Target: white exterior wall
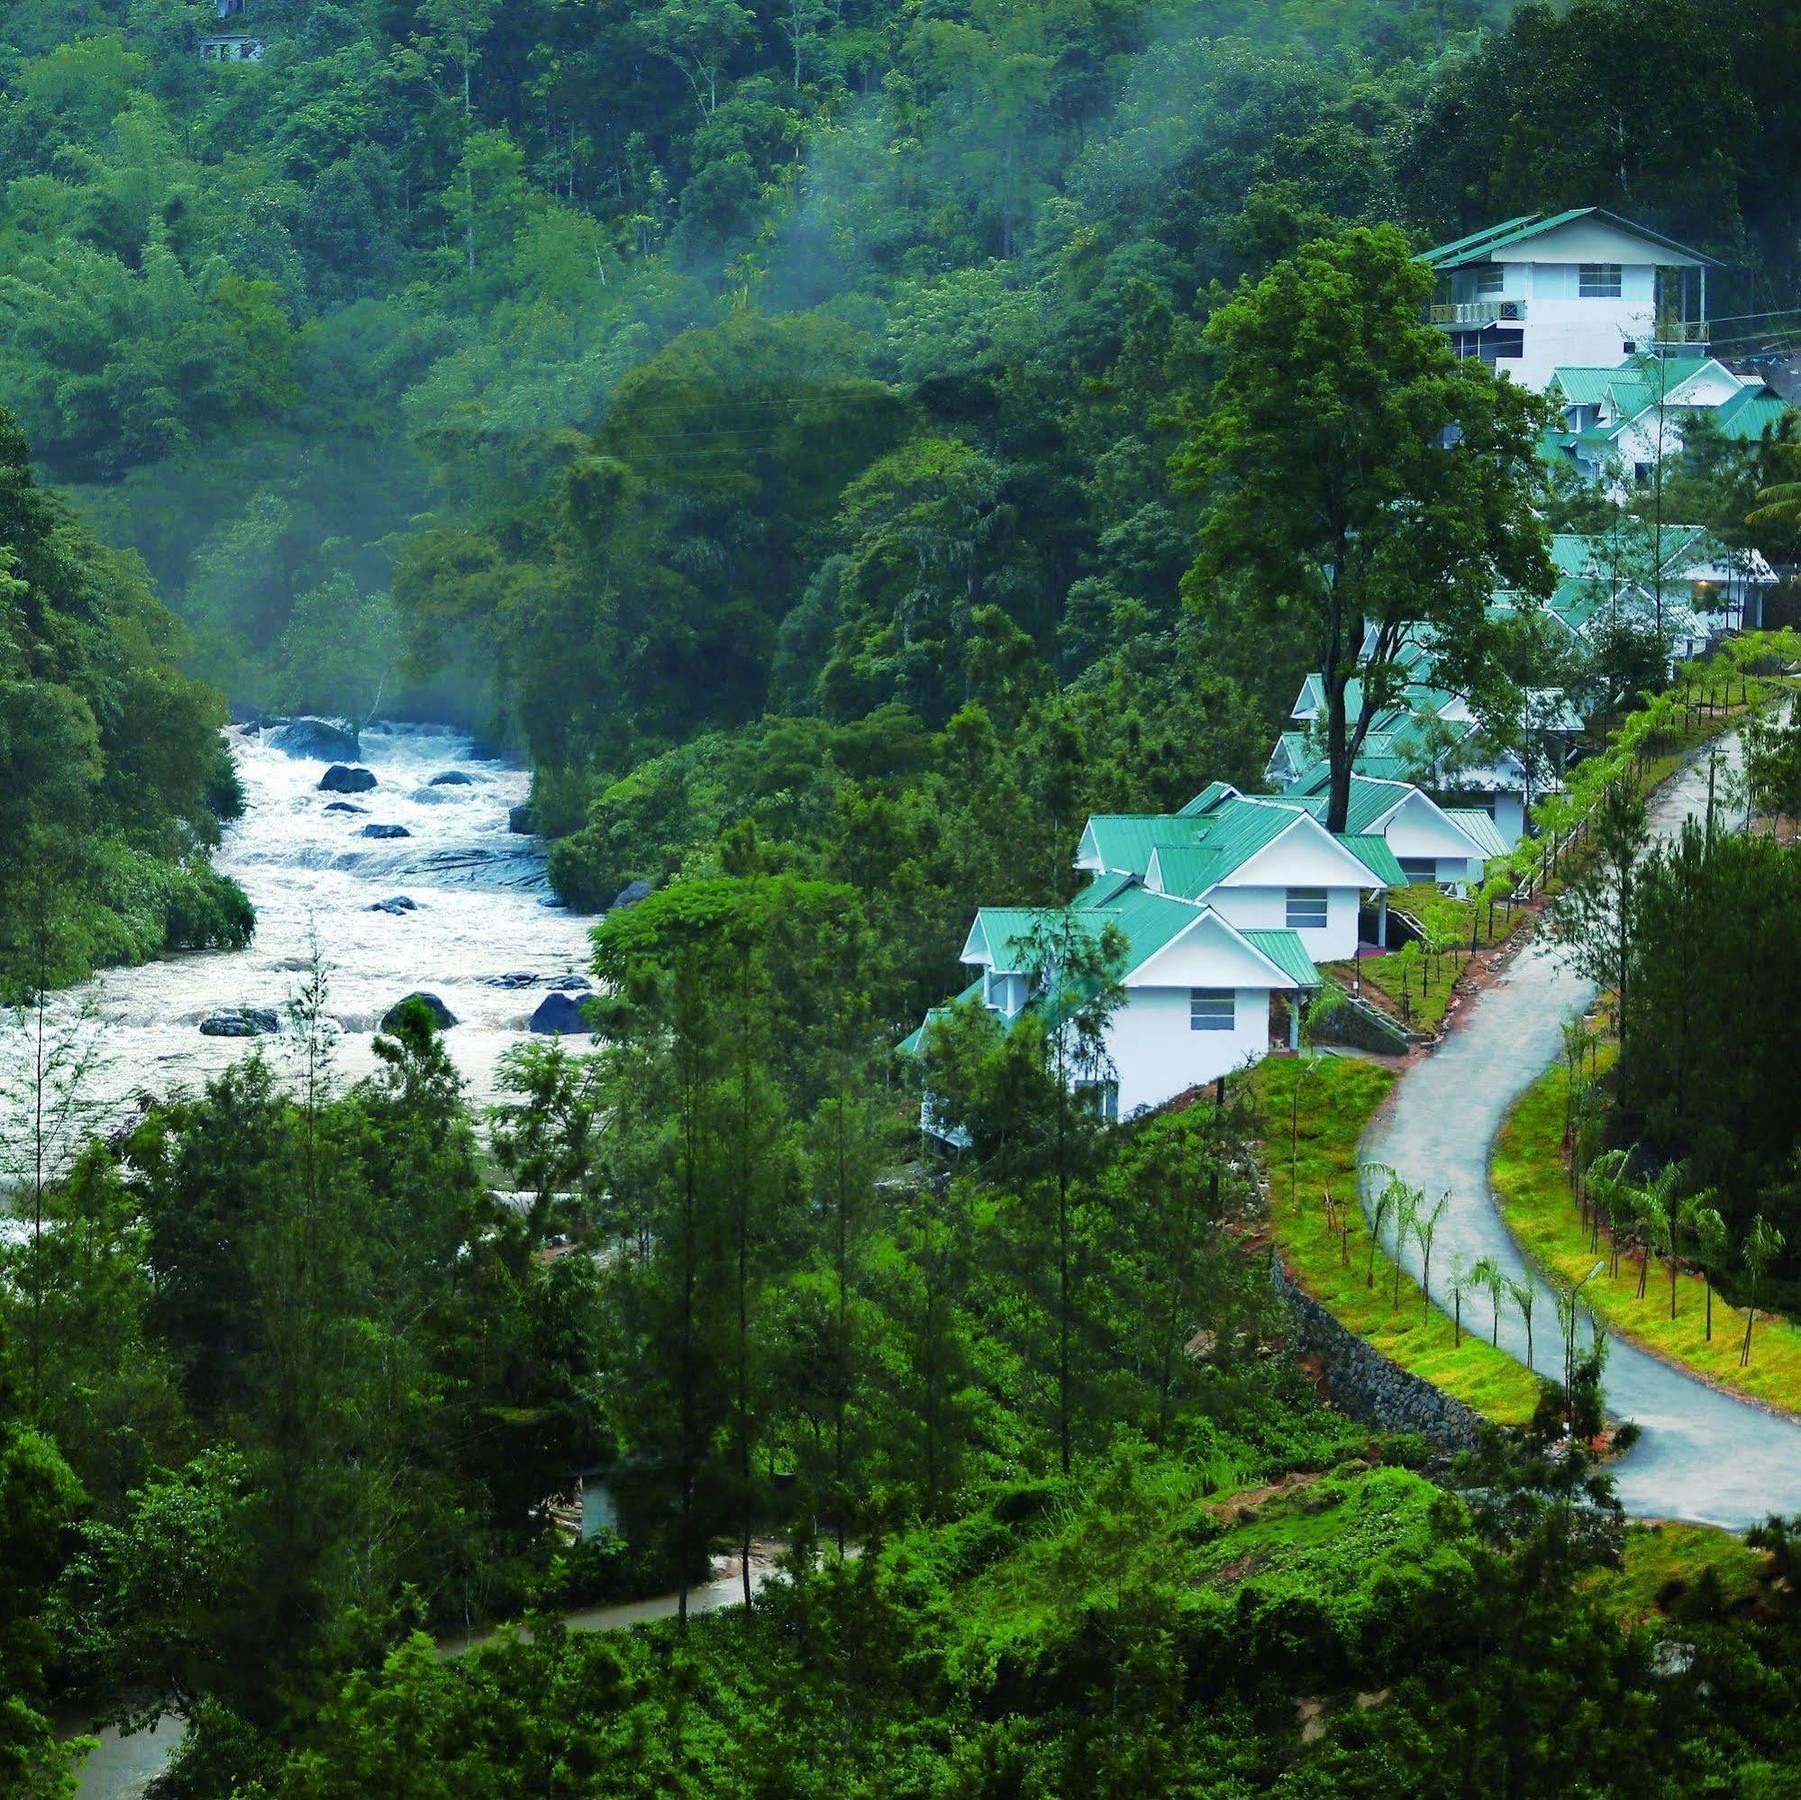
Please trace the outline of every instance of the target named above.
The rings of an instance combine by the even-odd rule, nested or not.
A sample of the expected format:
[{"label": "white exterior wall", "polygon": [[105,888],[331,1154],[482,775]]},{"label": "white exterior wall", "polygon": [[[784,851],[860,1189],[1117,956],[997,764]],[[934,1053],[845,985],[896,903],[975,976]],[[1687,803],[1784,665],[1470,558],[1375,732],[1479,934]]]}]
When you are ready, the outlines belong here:
[{"label": "white exterior wall", "polygon": [[1480,857],[1472,857],[1470,844],[1461,831],[1422,795],[1410,795],[1381,829],[1397,859],[1435,859],[1438,881],[1461,883],[1482,878],[1483,864]]},{"label": "white exterior wall", "polygon": [[1194,1031],[1190,1024],[1190,988],[1132,987],[1109,1023],[1105,1045],[1117,1073],[1119,1118],[1163,1103],[1190,1088],[1211,1081],[1265,1055],[1269,1050],[1270,989],[1237,988],[1235,1026],[1232,1031]]},{"label": "white exterior wall", "polygon": [[1629,354],[1627,343],[1647,349],[1655,321],[1655,269],[1650,263],[1623,263],[1620,297],[1582,298],[1577,291],[1580,261],[1617,261],[1619,256],[1599,254],[1569,261],[1526,264],[1522,357],[1497,361],[1496,367],[1537,392],[1544,392],[1559,365],[1615,366]]},{"label": "white exterior wall", "polygon": [[1493,816],[1496,827],[1511,848],[1517,844],[1525,832],[1525,801],[1523,791],[1496,791],[1493,796],[1494,805]]},{"label": "white exterior wall", "polygon": [[[1355,888],[1327,886],[1327,926],[1296,930],[1308,953],[1317,962],[1345,960],[1355,955],[1358,941],[1358,920],[1361,891]],[[1218,886],[1207,895],[1207,903],[1233,926],[1242,929],[1287,928],[1286,886]],[[1322,886],[1322,882],[1297,880],[1295,886]]]}]

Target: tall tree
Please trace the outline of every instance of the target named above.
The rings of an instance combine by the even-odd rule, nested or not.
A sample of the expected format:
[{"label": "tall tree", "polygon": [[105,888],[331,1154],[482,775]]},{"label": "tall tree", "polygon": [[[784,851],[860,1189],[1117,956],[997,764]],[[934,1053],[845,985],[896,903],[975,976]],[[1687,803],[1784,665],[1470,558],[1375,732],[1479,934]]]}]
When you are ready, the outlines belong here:
[{"label": "tall tree", "polygon": [[[1330,830],[1344,830],[1352,768],[1374,719],[1399,697],[1406,676],[1397,656],[1410,630],[1431,631],[1441,680],[1473,695],[1492,691],[1500,674],[1488,601],[1503,586],[1527,598],[1548,595],[1554,578],[1534,502],[1540,401],[1471,358],[1459,361],[1423,313],[1435,283],[1396,228],[1356,228],[1308,243],[1254,284],[1247,279],[1213,316],[1205,336],[1224,361],[1210,411],[1179,455],[1181,478],[1209,504],[1184,592],[1197,604],[1211,584],[1241,578],[1250,601],[1279,621],[1298,614],[1310,629],[1325,690]],[[1353,713],[1346,696],[1359,682],[1362,706]]]}]

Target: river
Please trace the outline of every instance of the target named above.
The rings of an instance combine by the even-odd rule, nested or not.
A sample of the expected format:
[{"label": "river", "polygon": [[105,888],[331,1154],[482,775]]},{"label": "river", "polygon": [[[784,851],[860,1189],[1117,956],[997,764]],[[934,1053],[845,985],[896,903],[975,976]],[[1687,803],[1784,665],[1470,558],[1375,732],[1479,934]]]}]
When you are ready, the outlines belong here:
[{"label": "river", "polygon": [[[316,947],[329,984],[326,1012],[340,1029],[335,1066],[347,1081],[374,1070],[373,1037],[381,1016],[396,1000],[419,989],[439,996],[459,1022],[444,1037],[474,1104],[492,1103],[501,1055],[528,1036],[526,1022],[552,982],[586,970],[590,921],[552,903],[541,842],[509,832],[509,811],[527,798],[528,774],[446,726],[396,723],[372,727],[361,734],[361,760],[377,778],[374,790],[345,796],[319,790],[327,761],[287,755],[254,732],[233,729],[229,740],[247,803],[242,817],[227,827],[215,863],[241,883],[257,910],[257,934],[244,951],[181,955],[136,968],[109,970],[50,1002],[54,1033],[80,1033],[97,1051],[82,1097],[81,1124],[102,1129],[131,1111],[139,1096],[196,1086],[260,1043],[272,1049],[279,1067],[283,1040],[203,1036],[200,1022],[224,1008],[284,1009],[300,988]],[[81,1773],[83,1796],[131,1796],[167,1764],[175,1726],[163,1729],[126,1738],[108,1730]],[[378,840],[361,835],[366,825],[402,826],[405,838]],[[412,911],[377,911],[379,904],[401,894],[415,903]],[[736,1582],[720,1578],[718,1605]]]},{"label": "river", "polygon": [[[246,798],[244,815],[227,827],[215,864],[242,884],[257,910],[257,934],[242,952],[185,954],[132,969],[109,970],[52,1001],[56,1026],[84,1034],[99,1052],[86,1086],[85,1125],[102,1127],[128,1110],[138,1096],[199,1085],[260,1040],[202,1035],[201,1021],[223,1008],[283,1009],[299,989],[316,943],[330,987],[326,1011],[339,1027],[337,1072],[350,1080],[374,1069],[373,1037],[381,1016],[396,1000],[418,989],[438,995],[458,1021],[445,1040],[477,1106],[496,1098],[496,1064],[526,1034],[526,1023],[551,982],[586,970],[590,921],[559,907],[550,896],[541,842],[509,833],[509,810],[526,799],[529,776],[450,728],[423,724],[387,724],[362,733],[362,760],[377,778],[373,791],[345,796],[319,790],[327,762],[286,755],[254,733],[234,729],[229,739]],[[405,837],[378,841],[361,835],[369,825],[401,827]],[[413,911],[372,910],[397,895],[415,902]]]}]

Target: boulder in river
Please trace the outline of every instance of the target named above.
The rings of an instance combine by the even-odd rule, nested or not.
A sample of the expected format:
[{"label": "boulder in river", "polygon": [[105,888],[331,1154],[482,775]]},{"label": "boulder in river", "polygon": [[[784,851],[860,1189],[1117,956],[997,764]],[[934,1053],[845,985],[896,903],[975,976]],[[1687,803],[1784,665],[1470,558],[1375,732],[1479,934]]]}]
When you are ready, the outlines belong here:
[{"label": "boulder in river", "polygon": [[458,770],[451,770],[438,773],[430,778],[428,785],[434,787],[461,786],[474,786],[474,778],[466,772]]},{"label": "boulder in river", "polygon": [[549,990],[568,992],[589,989],[592,984],[587,978],[576,974],[569,974],[550,979],[544,984]]},{"label": "boulder in river", "polygon": [[652,891],[652,884],[647,880],[640,878],[632,881],[616,896],[608,910],[621,910],[634,905],[649,897]]},{"label": "boulder in river", "polygon": [[363,767],[336,763],[326,770],[318,784],[318,790],[335,793],[354,793],[372,791],[378,785],[373,771]]},{"label": "boulder in river", "polygon": [[393,824],[373,824],[362,827],[359,835],[365,838],[387,840],[410,838],[412,834],[408,828]]},{"label": "boulder in river", "polygon": [[219,1009],[202,1020],[199,1028],[202,1035],[213,1037],[242,1038],[274,1034],[280,1031],[279,1014],[272,1009],[246,1007]]},{"label": "boulder in river", "polygon": [[572,1035],[593,1032],[583,1013],[583,1000],[568,992],[556,991],[548,994],[531,1016],[528,1029],[534,1033],[549,1035]]},{"label": "boulder in river", "polygon": [[402,894],[392,896],[372,904],[368,910],[376,911],[398,916],[417,911],[417,903],[408,896]]},{"label": "boulder in river", "polygon": [[291,757],[322,760],[353,761],[361,755],[357,731],[341,722],[312,717],[301,717],[281,723],[265,732],[263,740]]},{"label": "boulder in river", "polygon": [[420,991],[408,995],[388,1010],[382,1017],[381,1028],[385,1031],[391,1031],[397,1023],[401,1009],[411,1002],[418,1002],[423,1004],[440,1030],[452,1028],[459,1022],[456,1017],[439,997],[432,993]]},{"label": "boulder in river", "polygon": [[484,984],[502,990],[513,991],[539,986],[539,977],[528,971],[512,971],[484,978]]},{"label": "boulder in river", "polygon": [[349,814],[360,815],[365,814],[367,809],[349,802],[341,801],[336,801],[327,804],[322,811],[331,814]]},{"label": "boulder in river", "polygon": [[521,804],[510,807],[508,815],[508,828],[510,833],[516,835],[534,835],[534,829],[531,819],[531,810],[529,804]]}]

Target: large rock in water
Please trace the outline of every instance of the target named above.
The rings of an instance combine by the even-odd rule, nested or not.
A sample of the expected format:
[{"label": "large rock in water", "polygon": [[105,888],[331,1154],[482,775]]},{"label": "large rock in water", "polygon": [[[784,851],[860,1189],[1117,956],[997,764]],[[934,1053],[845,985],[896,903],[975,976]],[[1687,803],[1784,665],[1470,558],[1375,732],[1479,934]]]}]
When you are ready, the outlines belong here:
[{"label": "large rock in water", "polygon": [[322,810],[328,814],[346,814],[361,815],[365,814],[367,809],[349,802],[341,801],[335,801],[326,805]]},{"label": "large rock in water", "polygon": [[374,772],[364,767],[352,767],[339,763],[328,768],[318,783],[318,790],[333,793],[355,793],[371,791],[378,785]]},{"label": "large rock in water", "polygon": [[333,761],[354,761],[361,755],[357,731],[339,722],[312,717],[301,717],[283,723],[265,731],[263,740],[291,757]]},{"label": "large rock in water", "polygon": [[592,996],[558,991],[549,993],[534,1012],[529,1022],[529,1029],[534,1033],[549,1035],[571,1035],[591,1033],[593,1029],[583,1015],[583,1000]]},{"label": "large rock in water", "polygon": [[510,833],[516,835],[533,835],[534,831],[529,804],[521,804],[510,807],[508,815],[508,828]]},{"label": "large rock in water", "polygon": [[401,916],[417,910],[417,903],[407,895],[395,895],[371,905],[368,910],[377,911],[392,915]]},{"label": "large rock in water", "polygon": [[401,1009],[411,1001],[422,1002],[440,1030],[457,1026],[458,1020],[441,999],[434,994],[422,991],[410,994],[390,1008],[382,1017],[381,1026],[384,1031],[391,1031],[395,1027]]},{"label": "large rock in water", "polygon": [[213,1037],[241,1038],[277,1034],[281,1028],[278,1013],[268,1008],[221,1008],[203,1020],[199,1027],[201,1034]]},{"label": "large rock in water", "polygon": [[608,910],[621,910],[634,905],[649,897],[653,890],[651,882],[641,878],[632,881],[616,896]]},{"label": "large rock in water", "polygon": [[368,839],[388,840],[410,838],[412,834],[408,828],[393,824],[373,824],[362,827],[359,835]]},{"label": "large rock in water", "polygon": [[438,773],[432,777],[428,785],[434,787],[459,786],[474,786],[474,778],[466,772],[455,770]]}]

